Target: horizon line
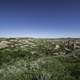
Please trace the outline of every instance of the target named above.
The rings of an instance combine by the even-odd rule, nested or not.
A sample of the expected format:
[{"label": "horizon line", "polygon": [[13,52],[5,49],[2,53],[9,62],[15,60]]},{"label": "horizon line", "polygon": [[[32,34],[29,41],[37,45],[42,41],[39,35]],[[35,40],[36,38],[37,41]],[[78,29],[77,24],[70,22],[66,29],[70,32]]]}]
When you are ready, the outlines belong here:
[{"label": "horizon line", "polygon": [[52,39],[61,38],[80,38],[80,37],[34,37],[22,36],[17,36],[13,37],[0,37],[1,38],[52,38],[50,39],[54,38]]}]

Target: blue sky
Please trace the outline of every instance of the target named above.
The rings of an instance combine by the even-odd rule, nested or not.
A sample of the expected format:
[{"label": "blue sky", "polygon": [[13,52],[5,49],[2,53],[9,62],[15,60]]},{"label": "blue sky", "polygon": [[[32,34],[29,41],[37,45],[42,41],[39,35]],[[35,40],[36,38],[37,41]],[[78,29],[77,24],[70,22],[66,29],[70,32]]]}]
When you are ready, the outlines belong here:
[{"label": "blue sky", "polygon": [[80,37],[80,0],[0,0],[0,37],[54,37],[52,38],[59,37]]}]

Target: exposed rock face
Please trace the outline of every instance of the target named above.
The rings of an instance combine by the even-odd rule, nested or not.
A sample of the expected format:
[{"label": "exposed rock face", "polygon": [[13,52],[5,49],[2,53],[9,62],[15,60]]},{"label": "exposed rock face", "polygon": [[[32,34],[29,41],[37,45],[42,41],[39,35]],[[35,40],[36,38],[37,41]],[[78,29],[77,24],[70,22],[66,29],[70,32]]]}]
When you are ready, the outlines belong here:
[{"label": "exposed rock face", "polygon": [[1,41],[0,44],[0,48],[3,48],[8,47],[8,43],[10,42],[6,41]]},{"label": "exposed rock face", "polygon": [[61,47],[58,45],[56,45],[55,49],[59,49]]}]

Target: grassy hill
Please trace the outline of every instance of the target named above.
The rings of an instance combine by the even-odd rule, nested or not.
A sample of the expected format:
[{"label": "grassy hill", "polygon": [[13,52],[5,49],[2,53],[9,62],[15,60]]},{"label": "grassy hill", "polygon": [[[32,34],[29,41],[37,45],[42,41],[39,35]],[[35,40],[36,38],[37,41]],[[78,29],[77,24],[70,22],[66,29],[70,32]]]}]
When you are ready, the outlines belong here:
[{"label": "grassy hill", "polygon": [[1,38],[0,41],[0,80],[80,80],[80,39],[78,38],[68,38],[62,39],[64,38],[58,39],[47,39],[29,38]]}]

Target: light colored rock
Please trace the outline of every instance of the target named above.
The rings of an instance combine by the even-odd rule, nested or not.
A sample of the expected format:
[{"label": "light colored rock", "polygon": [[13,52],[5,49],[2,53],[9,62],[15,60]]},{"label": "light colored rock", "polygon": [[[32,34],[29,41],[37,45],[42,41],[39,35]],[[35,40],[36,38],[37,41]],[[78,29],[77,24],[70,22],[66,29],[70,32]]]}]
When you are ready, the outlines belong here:
[{"label": "light colored rock", "polygon": [[10,42],[6,41],[1,41],[0,44],[0,48],[3,48],[8,47],[8,43]]},{"label": "light colored rock", "polygon": [[58,45],[56,45],[55,49],[59,49],[61,47]]}]

